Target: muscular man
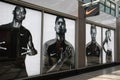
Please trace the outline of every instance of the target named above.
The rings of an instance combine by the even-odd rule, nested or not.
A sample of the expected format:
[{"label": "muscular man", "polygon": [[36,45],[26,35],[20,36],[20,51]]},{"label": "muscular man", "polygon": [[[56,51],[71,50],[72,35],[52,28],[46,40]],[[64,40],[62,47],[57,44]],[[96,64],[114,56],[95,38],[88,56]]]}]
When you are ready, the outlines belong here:
[{"label": "muscular man", "polygon": [[[14,10],[13,11],[13,21],[10,23],[3,25],[0,26],[0,33],[3,33],[1,34],[0,35],[0,41],[2,41],[3,39],[4,44],[2,44],[2,48],[3,46],[4,48],[0,50],[5,50],[2,52],[6,52],[8,54],[7,57],[11,59],[15,59],[15,61],[11,63],[15,63],[13,64],[9,64],[10,69],[11,67],[10,71],[12,69],[15,69],[16,73],[15,71],[16,74],[14,74],[15,79],[16,78],[21,76],[25,76],[27,74],[23,72],[25,71],[25,66],[24,60],[25,61],[26,54],[30,55],[34,55],[38,53],[37,52],[34,47],[32,40],[32,36],[30,32],[22,25],[22,23],[25,18],[26,12],[25,8],[24,8],[20,6],[16,6]],[[20,69],[18,73],[16,70],[17,69],[15,68]],[[8,73],[11,74],[13,73]],[[24,71],[22,71],[23,69]],[[11,77],[13,77],[12,75]],[[2,36],[3,35],[5,36]]]},{"label": "muscular man", "polygon": [[[110,39],[111,35],[111,30],[109,29],[107,30],[106,30],[105,34],[105,38],[103,42],[103,49],[106,54],[106,61],[107,63],[112,62],[112,54],[111,41],[111,37]],[[106,48],[105,46],[106,44]]]},{"label": "muscular man", "polygon": [[75,55],[74,52],[73,46],[67,41],[65,39],[65,34],[67,30],[66,29],[66,24],[64,18],[60,16],[57,16],[56,19],[55,24],[56,38],[48,41],[44,44],[44,66],[43,73],[52,72],[64,70],[69,70],[74,68],[75,67],[74,56]]},{"label": "muscular man", "polygon": [[101,49],[100,45],[96,42],[96,37],[97,31],[95,25],[91,25],[91,31],[90,32],[91,36],[91,40],[88,44],[87,42],[86,49],[87,63],[87,65],[93,65],[101,63],[100,62]]}]

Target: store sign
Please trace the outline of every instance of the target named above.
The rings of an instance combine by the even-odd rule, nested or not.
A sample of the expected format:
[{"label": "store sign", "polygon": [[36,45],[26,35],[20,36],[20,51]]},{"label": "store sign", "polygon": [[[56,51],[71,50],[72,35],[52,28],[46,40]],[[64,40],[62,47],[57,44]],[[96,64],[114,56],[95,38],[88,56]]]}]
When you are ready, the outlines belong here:
[{"label": "store sign", "polygon": [[99,15],[100,12],[99,7],[99,3],[93,5],[92,4],[89,6],[85,7],[85,13],[86,17],[94,16]]}]

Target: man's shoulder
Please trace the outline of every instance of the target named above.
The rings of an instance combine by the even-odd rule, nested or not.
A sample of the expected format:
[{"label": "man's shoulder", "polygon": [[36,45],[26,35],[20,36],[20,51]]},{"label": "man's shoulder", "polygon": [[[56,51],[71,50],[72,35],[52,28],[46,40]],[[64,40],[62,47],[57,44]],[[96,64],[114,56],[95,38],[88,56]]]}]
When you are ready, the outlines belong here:
[{"label": "man's shoulder", "polygon": [[11,23],[6,23],[8,24],[2,24],[1,23],[0,28],[3,27],[7,27],[11,26]]},{"label": "man's shoulder", "polygon": [[73,45],[69,42],[65,40],[65,44],[68,46],[73,48]]},{"label": "man's shoulder", "polygon": [[55,43],[56,39],[53,39],[49,40],[46,42],[45,41],[45,45],[51,45]]},{"label": "man's shoulder", "polygon": [[92,42],[91,41],[87,43],[86,46],[87,47],[89,47],[90,46]]},{"label": "man's shoulder", "polygon": [[4,24],[0,25],[0,30],[5,30],[3,29],[7,30],[11,28],[11,23],[7,23],[9,24]]},{"label": "man's shoulder", "polygon": [[23,26],[21,26],[20,29],[25,30],[29,31],[28,30],[28,29]]},{"label": "man's shoulder", "polygon": [[96,45],[99,46],[97,47],[101,49],[101,47],[97,42]]},{"label": "man's shoulder", "polygon": [[21,26],[20,29],[22,31],[30,33],[30,31],[26,28],[23,26]]}]

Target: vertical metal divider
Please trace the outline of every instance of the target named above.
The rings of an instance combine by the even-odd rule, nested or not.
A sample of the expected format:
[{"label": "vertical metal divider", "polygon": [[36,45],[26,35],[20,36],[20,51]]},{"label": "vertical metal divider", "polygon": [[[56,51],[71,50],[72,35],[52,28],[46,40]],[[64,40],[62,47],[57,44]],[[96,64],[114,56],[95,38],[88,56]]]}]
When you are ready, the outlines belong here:
[{"label": "vertical metal divider", "polygon": [[76,32],[77,36],[76,34],[77,38],[76,42],[77,40],[76,45],[77,43],[76,49],[77,47],[76,52],[77,52],[76,57],[77,58],[76,65],[76,69],[80,68],[79,67],[79,55],[78,57],[79,53],[79,20],[80,22],[79,18],[80,14],[79,16],[80,10],[79,6],[80,4],[79,0],[78,1],[78,12],[77,25],[77,34]]},{"label": "vertical metal divider", "polygon": [[79,1],[78,4],[78,68],[82,68],[85,67],[85,25],[86,21],[84,13],[84,9],[82,5],[83,3]]},{"label": "vertical metal divider", "polygon": [[79,38],[78,40],[79,34],[77,33],[79,33],[78,29],[79,31],[79,18],[78,20],[79,16],[79,0],[78,2],[78,18],[77,16],[75,27],[76,27],[75,30],[75,58],[76,56],[75,62],[76,60],[75,65],[75,69],[78,69],[78,64],[79,66],[78,61],[79,63],[78,58],[79,58],[78,56],[79,50],[78,52],[79,48],[78,50],[79,43],[78,45],[79,41],[78,43]]},{"label": "vertical metal divider", "polygon": [[118,61],[116,60],[117,54],[117,30],[116,29],[112,31],[114,31],[114,62]]},{"label": "vertical metal divider", "polygon": [[87,60],[86,49],[86,27],[87,23],[85,21],[85,32],[84,30],[85,36],[85,40],[84,38],[85,42],[85,54],[84,52],[85,56],[84,55],[85,58],[85,65],[84,63],[85,67],[89,64],[87,64]]},{"label": "vertical metal divider", "polygon": [[116,18],[116,32],[115,30],[116,34],[115,36],[116,38],[115,42],[116,41],[115,45],[116,44],[115,46],[116,50],[115,48],[116,52],[115,59],[116,62],[120,62],[119,56],[120,50],[119,52],[120,44],[120,40],[119,42],[120,38],[119,40],[120,36],[119,38],[120,34],[119,36],[120,31],[119,33],[120,29],[119,31],[120,19],[118,18]]},{"label": "vertical metal divider", "polygon": [[112,31],[114,31],[114,62],[116,62],[116,60],[117,54],[116,56],[117,52],[117,36],[116,32],[117,30],[116,29]]},{"label": "vertical metal divider", "polygon": [[103,27],[99,27],[101,28],[101,64],[103,64],[103,48],[102,50],[103,47],[103,43],[102,45],[103,39]]},{"label": "vertical metal divider", "polygon": [[78,17],[75,22],[75,69],[79,68],[78,67],[78,55],[77,57],[78,53],[78,32],[79,22]]},{"label": "vertical metal divider", "polygon": [[43,54],[43,32],[44,28],[43,30],[44,26],[44,10],[40,13],[42,13],[41,18],[41,48],[40,61],[40,75],[42,75],[43,69],[42,71],[43,65],[43,56],[42,58]]},{"label": "vertical metal divider", "polygon": [[86,49],[86,27],[87,23],[85,21],[85,32],[84,30],[85,36],[85,40],[84,38],[85,42],[85,54],[84,52],[85,56],[84,55],[85,59],[84,57],[85,60],[85,64],[84,62],[85,68],[88,64],[87,65],[87,60]]}]

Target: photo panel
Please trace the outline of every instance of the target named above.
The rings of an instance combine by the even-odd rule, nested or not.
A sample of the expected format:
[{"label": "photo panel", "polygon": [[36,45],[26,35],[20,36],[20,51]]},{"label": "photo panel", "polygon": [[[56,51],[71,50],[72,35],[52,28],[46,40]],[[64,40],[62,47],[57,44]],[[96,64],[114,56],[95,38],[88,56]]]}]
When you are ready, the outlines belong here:
[{"label": "photo panel", "polygon": [[74,69],[75,67],[75,20],[69,19],[62,16],[50,14],[48,13],[44,13],[44,22],[43,26],[44,24],[43,31],[43,43],[42,60],[42,67],[41,69],[43,74],[45,74],[49,73],[62,71]]},{"label": "photo panel", "polygon": [[0,13],[0,34],[0,59],[1,57],[0,62],[1,67],[0,74],[0,79],[4,80],[9,79],[13,79],[25,77],[36,75],[40,74],[40,63],[41,41],[41,12],[33,9],[28,8],[18,5],[8,3],[1,1],[0,2],[0,8],[1,6]]},{"label": "photo panel", "polygon": [[109,63],[114,62],[114,30],[109,29],[105,28],[103,28],[103,38],[102,43],[103,47],[102,45],[103,51],[102,49],[103,54],[102,58],[103,58],[102,62],[103,60],[103,63]]},{"label": "photo panel", "polygon": [[94,66],[100,64],[101,64],[101,53],[102,55],[101,50],[101,28],[92,24],[86,24],[86,65],[89,66]]}]

